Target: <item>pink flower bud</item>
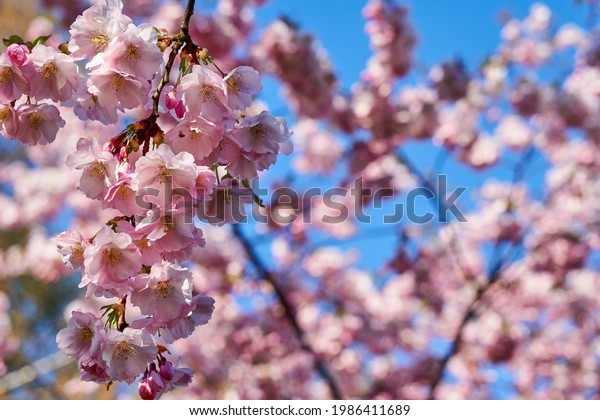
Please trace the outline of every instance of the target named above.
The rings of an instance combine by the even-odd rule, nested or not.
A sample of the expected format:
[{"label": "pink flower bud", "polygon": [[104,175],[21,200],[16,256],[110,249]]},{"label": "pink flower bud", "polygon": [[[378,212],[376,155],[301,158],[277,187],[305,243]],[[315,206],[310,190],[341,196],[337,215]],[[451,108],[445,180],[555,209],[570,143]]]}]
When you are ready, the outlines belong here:
[{"label": "pink flower bud", "polygon": [[175,108],[177,105],[179,101],[176,97],[174,92],[173,91],[168,93],[165,97],[165,104],[166,108],[170,110]]},{"label": "pink flower bud", "polygon": [[183,101],[179,101],[177,105],[176,105],[174,109],[176,114],[178,118],[183,118],[184,115],[186,111],[185,105],[184,105]]},{"label": "pink flower bud", "polygon": [[165,104],[166,108],[170,110],[174,110],[178,118],[182,118],[184,115],[186,110],[183,101],[177,97],[175,91],[172,91],[165,95]]},{"label": "pink flower bud", "polygon": [[161,364],[160,369],[160,374],[162,378],[166,381],[170,381],[174,376],[175,370],[173,364],[167,361],[163,364]]},{"label": "pink flower bud", "polygon": [[15,44],[11,44],[7,49],[7,54],[12,62],[18,66],[22,66],[26,61],[28,57],[29,53],[28,49],[25,45]]},{"label": "pink flower bud", "polygon": [[155,393],[160,391],[164,388],[165,384],[159,373],[155,370],[151,370],[149,373],[148,378],[147,380],[150,387]]},{"label": "pink flower bud", "polygon": [[148,382],[148,379],[141,379],[138,385],[138,389],[140,397],[145,400],[154,400],[156,397],[156,393],[151,387]]}]

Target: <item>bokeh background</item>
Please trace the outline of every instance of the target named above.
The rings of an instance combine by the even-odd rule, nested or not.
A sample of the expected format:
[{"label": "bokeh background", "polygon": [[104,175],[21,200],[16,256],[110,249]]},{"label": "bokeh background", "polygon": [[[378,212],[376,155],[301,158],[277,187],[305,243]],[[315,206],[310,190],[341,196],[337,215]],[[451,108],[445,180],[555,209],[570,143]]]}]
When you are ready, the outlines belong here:
[{"label": "bokeh background", "polygon": [[[265,73],[264,90],[258,99],[276,115],[283,115],[294,130],[295,153],[283,158],[259,182],[272,192],[276,186],[290,186],[299,192],[314,187],[348,186],[350,179],[363,176],[375,187],[391,187],[397,195],[375,211],[368,199],[362,205],[373,218],[371,224],[351,221],[334,226],[244,223],[236,230],[206,226],[207,248],[198,251],[190,265],[200,280],[196,287],[217,299],[214,320],[172,351],[198,372],[191,386],[171,398],[330,398],[334,394],[317,366],[325,365],[345,398],[597,398],[600,389],[598,323],[598,198],[593,194],[598,185],[598,64],[594,60],[598,6],[595,1],[547,1],[552,18],[539,33],[509,33],[516,26],[535,25],[537,3],[518,0],[361,1],[355,0],[197,1],[197,43],[215,45],[210,51],[224,68],[249,62]],[[0,138],[0,398],[134,398],[135,386],[104,387],[79,381],[76,364],[57,351],[55,336],[70,309],[82,305],[78,274],[66,271],[48,238],[73,225],[92,230],[103,218],[102,210],[76,192],[72,174],[61,163],[85,126],[73,120],[53,146],[30,148]],[[28,39],[52,32],[55,45],[68,39],[67,24],[88,5],[83,1],[3,0],[0,4],[0,35],[20,34]],[[458,204],[468,221],[417,225],[406,219],[390,227],[381,218],[415,186],[432,186],[437,173],[447,174],[450,189],[467,187]],[[303,104],[311,102],[292,88],[301,71],[330,87],[326,74],[335,74],[330,102],[343,103],[349,112],[308,112]],[[415,39],[391,55],[408,58],[410,65],[380,84],[368,61],[376,55],[378,36]],[[124,0],[126,10],[141,21],[177,24],[181,3],[158,0]],[[394,21],[405,31],[387,33],[365,16],[364,8],[378,3],[407,15]],[[523,91],[524,86],[540,96],[531,111],[523,111]],[[563,48],[557,38],[565,25],[579,28],[570,43]],[[464,91],[449,99],[441,93],[444,83],[463,86]],[[442,63],[452,64],[441,83],[433,80]],[[302,340],[290,323],[290,314],[304,331]],[[282,58],[273,53],[278,37],[285,52]],[[498,129],[509,115],[521,122]],[[429,202],[417,202],[418,214],[431,209]],[[242,237],[256,251],[247,259]],[[265,199],[269,208],[278,207],[271,193]],[[325,171],[309,163],[324,160]],[[549,57],[535,56],[546,47]],[[298,60],[285,63],[286,53]],[[571,167],[575,160],[585,169]]]}]

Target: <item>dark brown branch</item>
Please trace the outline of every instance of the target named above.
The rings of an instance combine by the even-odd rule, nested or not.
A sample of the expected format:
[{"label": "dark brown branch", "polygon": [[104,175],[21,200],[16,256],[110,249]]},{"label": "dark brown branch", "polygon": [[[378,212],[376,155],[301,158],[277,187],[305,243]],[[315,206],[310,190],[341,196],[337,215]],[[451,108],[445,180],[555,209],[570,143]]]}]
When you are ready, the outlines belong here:
[{"label": "dark brown branch", "polygon": [[231,229],[242,245],[250,261],[260,276],[273,287],[276,296],[284,310],[284,312],[292,327],[296,336],[300,343],[302,349],[312,356],[314,368],[325,382],[334,398],[339,400],[342,399],[342,394],[333,376],[325,362],[320,359],[306,339],[304,331],[297,320],[294,308],[283,290],[279,285],[276,278],[266,267],[252,245],[246,237],[238,224],[234,224]]},{"label": "dark brown branch", "polygon": [[186,44],[191,46],[192,42],[189,33],[189,23],[194,11],[195,4],[195,0],[188,0],[187,6],[183,16],[180,28],[180,32],[172,37],[172,39],[175,43],[172,48],[161,80],[156,91],[152,96],[153,104],[152,116],[148,117],[154,121],[158,120],[159,112],[158,108],[159,104],[160,96],[164,87],[168,84],[171,70],[175,60],[181,48]]}]

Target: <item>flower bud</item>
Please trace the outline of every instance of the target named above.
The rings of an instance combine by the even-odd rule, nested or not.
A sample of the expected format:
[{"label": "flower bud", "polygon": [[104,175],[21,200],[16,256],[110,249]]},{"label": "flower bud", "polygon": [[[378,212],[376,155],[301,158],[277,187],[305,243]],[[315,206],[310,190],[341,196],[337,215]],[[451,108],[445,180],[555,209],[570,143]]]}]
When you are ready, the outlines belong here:
[{"label": "flower bud", "polygon": [[203,48],[199,51],[198,52],[198,58],[203,61],[206,62],[210,57],[209,53],[207,48]]},{"label": "flower bud", "polygon": [[160,391],[164,388],[165,384],[165,383],[161,377],[161,375],[155,370],[151,370],[150,372],[147,380],[150,387],[155,393]]},{"label": "flower bud", "polygon": [[156,392],[152,390],[148,382],[148,379],[141,379],[138,385],[138,389],[140,397],[145,400],[154,400],[156,397]]},{"label": "flower bud", "polygon": [[175,371],[174,367],[172,363],[168,361],[166,361],[163,365],[161,362],[160,369],[160,374],[163,379],[167,381],[169,381],[173,379]]},{"label": "flower bud", "polygon": [[25,45],[15,44],[11,44],[7,49],[7,54],[12,62],[18,66],[22,66],[26,61],[28,57],[29,53],[28,49]]}]

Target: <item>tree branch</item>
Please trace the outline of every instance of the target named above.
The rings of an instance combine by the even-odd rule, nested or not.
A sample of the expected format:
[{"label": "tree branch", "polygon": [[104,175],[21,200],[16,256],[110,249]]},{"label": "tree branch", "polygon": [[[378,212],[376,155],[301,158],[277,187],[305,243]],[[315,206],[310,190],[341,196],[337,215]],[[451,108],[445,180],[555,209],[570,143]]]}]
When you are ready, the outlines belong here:
[{"label": "tree branch", "polygon": [[[506,262],[510,260],[510,255],[505,254],[503,258],[498,259],[498,254],[500,250],[500,242],[496,241],[490,260],[490,267],[485,283],[477,288],[476,294],[464,315],[451,343],[450,349],[448,351],[440,361],[439,367],[430,388],[429,395],[429,399],[435,399],[435,393],[445,373],[450,360],[459,353],[465,328],[468,323],[476,318],[477,310],[485,294],[500,277]],[[515,184],[524,177],[527,166],[534,154],[535,149],[532,147],[524,154],[514,168],[512,180],[512,186],[503,215],[511,212],[513,207],[512,200],[512,196]],[[512,249],[513,250],[517,249],[524,239],[524,234],[520,234]]]},{"label": "tree branch", "polygon": [[299,324],[292,304],[288,299],[285,293],[278,283],[276,278],[266,267],[257,253],[240,228],[239,224],[234,224],[231,229],[242,245],[250,261],[254,266],[260,276],[273,287],[276,296],[283,308],[285,314],[289,321],[300,344],[302,349],[309,353],[313,359],[313,364],[315,369],[327,385],[334,399],[342,399],[342,394],[333,376],[328,367],[318,356],[307,341],[305,335],[304,331]]},{"label": "tree branch", "polygon": [[152,97],[153,103],[153,108],[151,116],[149,117],[155,121],[158,119],[159,113],[158,107],[161,93],[165,86],[169,83],[170,73],[176,57],[180,50],[185,45],[183,44],[191,45],[192,43],[189,33],[189,23],[194,11],[195,4],[195,0],[188,0],[180,28],[180,32],[172,37],[175,42],[170,53],[162,78],[155,92]]}]

